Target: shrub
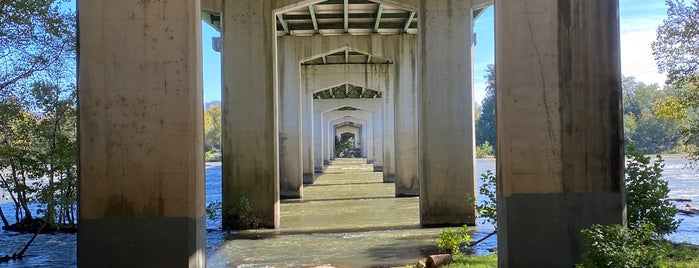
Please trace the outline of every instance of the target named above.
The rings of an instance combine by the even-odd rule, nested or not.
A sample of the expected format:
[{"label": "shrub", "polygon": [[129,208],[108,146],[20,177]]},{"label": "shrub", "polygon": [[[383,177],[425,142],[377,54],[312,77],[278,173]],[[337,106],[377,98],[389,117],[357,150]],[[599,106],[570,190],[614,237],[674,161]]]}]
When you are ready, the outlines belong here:
[{"label": "shrub", "polygon": [[583,262],[576,267],[659,267],[662,259],[663,249],[653,238],[653,233],[654,227],[650,224],[643,224],[633,229],[624,227],[618,224],[612,225],[602,225],[594,224],[588,229],[582,231],[584,238],[584,245],[590,249],[583,256]]},{"label": "shrub", "polygon": [[674,218],[678,210],[667,198],[670,190],[667,181],[661,178],[664,165],[662,157],[658,155],[651,165],[650,158],[637,151],[634,145],[630,145],[627,150],[626,177],[627,209],[627,221],[630,228],[636,228],[644,223],[648,223],[655,227],[653,231],[658,234],[663,235],[675,232],[681,222]]},{"label": "shrub", "polygon": [[491,144],[487,141],[486,141],[480,145],[479,144],[476,148],[476,158],[483,158],[494,155],[493,154],[493,148]]},{"label": "shrub", "polygon": [[449,228],[445,228],[439,235],[439,237],[436,241],[439,247],[440,252],[444,253],[455,254],[460,254],[462,245],[467,246],[470,244],[471,238],[467,231],[468,231],[468,226],[464,225],[465,226],[460,227],[455,231]]},{"label": "shrub", "polygon": [[476,205],[476,209],[480,217],[482,217],[482,221],[491,223],[496,226],[497,224],[497,211],[496,178],[491,170],[487,170],[486,173],[481,174],[480,178],[482,182],[481,186],[479,188],[479,193],[485,196],[487,199],[482,201],[481,204]]},{"label": "shrub", "polygon": [[227,226],[223,226],[225,230],[236,230],[253,229],[257,229],[261,228],[262,224],[261,219],[253,213],[252,209],[247,198],[241,197],[233,206],[226,209],[224,215],[227,220]]}]

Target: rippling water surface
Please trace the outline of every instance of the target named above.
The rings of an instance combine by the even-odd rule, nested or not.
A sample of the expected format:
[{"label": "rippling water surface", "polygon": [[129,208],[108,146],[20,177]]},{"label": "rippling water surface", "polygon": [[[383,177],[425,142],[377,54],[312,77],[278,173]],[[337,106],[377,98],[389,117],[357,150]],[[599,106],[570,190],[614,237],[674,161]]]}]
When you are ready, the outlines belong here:
[{"label": "rippling water surface", "polygon": [[[419,218],[417,198],[392,198],[394,189],[391,184],[380,183],[380,175],[353,170],[352,174],[329,181],[319,180],[318,185],[305,188],[305,202],[285,201],[281,207],[281,228],[277,230],[267,230],[230,234],[216,230],[220,222],[209,222],[207,237],[207,261],[210,267],[263,267],[267,266],[284,267],[310,267],[326,264],[331,264],[340,267],[358,267],[407,264],[436,251],[434,240],[441,229],[417,229]],[[0,263],[0,267],[76,267],[76,236],[71,234],[40,235],[27,252],[24,260]],[[668,180],[671,190],[670,196],[677,198],[691,198],[693,204],[699,206],[699,177],[696,170],[685,169],[686,161],[683,157],[669,156],[665,158],[664,176]],[[683,221],[676,233],[668,237],[672,240],[699,244],[699,216],[677,215]],[[31,235],[0,231],[0,255],[18,252]],[[207,203],[221,199],[220,190],[221,166],[215,166],[206,169]],[[478,159],[477,164],[478,174],[495,169],[495,161]],[[493,230],[493,225],[479,225],[474,231],[473,238],[477,239],[484,236]],[[478,253],[485,253],[496,246],[496,237],[492,236],[478,248]],[[1,203],[7,216],[13,213],[11,203]],[[352,184],[349,189],[344,184]]]}]

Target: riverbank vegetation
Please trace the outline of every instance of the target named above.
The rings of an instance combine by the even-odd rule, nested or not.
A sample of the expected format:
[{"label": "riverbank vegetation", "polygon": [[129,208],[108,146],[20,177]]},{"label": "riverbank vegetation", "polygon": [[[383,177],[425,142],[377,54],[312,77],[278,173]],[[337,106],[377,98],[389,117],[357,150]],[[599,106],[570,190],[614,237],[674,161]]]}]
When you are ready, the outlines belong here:
[{"label": "riverbank vegetation", "polygon": [[[59,0],[29,0],[25,1],[0,1],[0,58],[5,64],[0,65],[0,189],[1,197],[14,203],[14,213],[8,215],[0,208],[3,229],[34,232],[44,226],[42,232],[53,232],[62,229],[74,230],[76,219],[77,183],[77,145],[76,140],[77,118],[75,73],[75,14],[61,10]],[[8,217],[14,217],[15,225],[9,225]]]},{"label": "riverbank vegetation", "polygon": [[205,161],[221,161],[221,152],[222,130],[222,110],[220,104],[212,104],[204,111],[204,143]]}]

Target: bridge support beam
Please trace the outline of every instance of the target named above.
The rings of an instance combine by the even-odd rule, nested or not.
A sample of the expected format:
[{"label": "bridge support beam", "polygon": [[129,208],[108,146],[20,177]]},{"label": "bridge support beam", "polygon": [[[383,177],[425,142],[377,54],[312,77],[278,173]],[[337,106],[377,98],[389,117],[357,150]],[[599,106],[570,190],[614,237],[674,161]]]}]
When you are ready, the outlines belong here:
[{"label": "bridge support beam", "polygon": [[580,230],[594,224],[624,223],[623,176],[623,152],[620,69],[618,0],[554,1],[524,0],[520,1],[496,1],[496,62],[498,150],[497,172],[498,180],[498,257],[500,267],[570,267],[579,262],[582,251]]},{"label": "bridge support beam", "polygon": [[78,83],[79,103],[79,204],[78,265],[82,267],[123,266],[164,267],[205,267],[205,244],[203,134],[200,11],[199,1],[173,1],[169,3],[113,0],[79,0],[79,79]]},{"label": "bridge support beam", "polygon": [[419,115],[419,134],[420,216],[422,226],[475,224],[475,208],[466,201],[466,195],[475,195],[475,149],[472,82],[472,16],[470,0],[420,0],[418,43],[418,77],[420,110]]},{"label": "bridge support beam", "polygon": [[[271,0],[250,1],[246,0],[229,0],[223,2],[223,51],[222,55],[223,83],[222,99],[223,103],[223,125],[222,194],[223,212],[234,207],[243,198],[248,200],[254,214],[261,218],[264,227],[275,228],[279,226],[279,181],[277,109],[276,104],[277,95],[276,87],[274,17],[271,7]],[[224,228],[228,228],[232,225],[224,214],[223,219]]]}]

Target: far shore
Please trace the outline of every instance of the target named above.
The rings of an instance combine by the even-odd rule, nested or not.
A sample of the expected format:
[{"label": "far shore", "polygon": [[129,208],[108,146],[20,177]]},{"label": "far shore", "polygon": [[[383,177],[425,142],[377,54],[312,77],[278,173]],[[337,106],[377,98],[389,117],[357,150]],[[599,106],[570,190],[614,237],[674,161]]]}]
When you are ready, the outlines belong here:
[{"label": "far shore", "polygon": [[205,162],[205,167],[208,168],[212,167],[221,166],[221,162],[219,161],[217,162]]}]

